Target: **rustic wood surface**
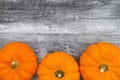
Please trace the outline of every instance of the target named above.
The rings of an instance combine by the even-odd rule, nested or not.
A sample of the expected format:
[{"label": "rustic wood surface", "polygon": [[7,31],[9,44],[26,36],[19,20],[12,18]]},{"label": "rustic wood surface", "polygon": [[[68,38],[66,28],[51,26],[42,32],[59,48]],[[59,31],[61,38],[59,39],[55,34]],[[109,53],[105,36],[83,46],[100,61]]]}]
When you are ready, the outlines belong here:
[{"label": "rustic wood surface", "polygon": [[[5,44],[8,42],[13,41],[22,41],[27,43],[36,51],[38,58],[38,62],[49,52],[58,50],[62,51],[66,51],[73,55],[78,62],[80,54],[85,50],[85,49],[88,45],[101,41],[107,41],[115,44],[119,46],[120,48],[120,0],[33,0],[1,0],[0,3],[0,48]],[[37,76],[36,75],[33,79],[33,80],[37,80]]]}]

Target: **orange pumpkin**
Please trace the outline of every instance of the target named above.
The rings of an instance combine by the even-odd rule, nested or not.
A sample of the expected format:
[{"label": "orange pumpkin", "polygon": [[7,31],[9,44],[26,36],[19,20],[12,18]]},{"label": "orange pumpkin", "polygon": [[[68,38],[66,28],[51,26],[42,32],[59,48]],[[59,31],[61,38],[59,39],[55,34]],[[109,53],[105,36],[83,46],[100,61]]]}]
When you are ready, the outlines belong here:
[{"label": "orange pumpkin", "polygon": [[7,44],[0,50],[0,80],[31,80],[33,76],[33,75],[36,71],[37,65],[37,59],[35,53],[33,51],[27,44],[19,42],[11,42]]},{"label": "orange pumpkin", "polygon": [[73,57],[68,54],[64,52],[52,52],[54,53],[47,54],[43,59],[39,65],[37,73],[38,73],[38,80],[79,80],[80,78],[79,68],[77,63]]},{"label": "orange pumpkin", "polygon": [[80,58],[80,69],[82,76],[84,80],[120,80],[120,49],[116,46],[113,44],[112,44],[105,42],[101,42],[99,43],[90,45],[83,53]]}]

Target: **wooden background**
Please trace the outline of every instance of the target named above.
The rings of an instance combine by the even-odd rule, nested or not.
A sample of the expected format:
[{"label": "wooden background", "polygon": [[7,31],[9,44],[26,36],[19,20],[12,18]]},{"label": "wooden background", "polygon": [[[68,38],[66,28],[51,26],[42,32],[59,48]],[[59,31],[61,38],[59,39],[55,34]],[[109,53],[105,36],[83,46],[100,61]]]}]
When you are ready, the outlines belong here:
[{"label": "wooden background", "polygon": [[[0,0],[0,48],[5,44],[8,42],[13,41],[22,41],[28,43],[36,52],[39,59],[38,58],[39,63],[41,59],[49,52],[58,50],[62,51],[66,51],[68,52],[75,57],[78,62],[80,54],[85,50],[85,49],[88,45],[101,41],[107,41],[115,44],[119,46],[120,48],[120,0],[33,0]],[[37,76],[36,75],[33,79],[33,80],[37,80]]]}]

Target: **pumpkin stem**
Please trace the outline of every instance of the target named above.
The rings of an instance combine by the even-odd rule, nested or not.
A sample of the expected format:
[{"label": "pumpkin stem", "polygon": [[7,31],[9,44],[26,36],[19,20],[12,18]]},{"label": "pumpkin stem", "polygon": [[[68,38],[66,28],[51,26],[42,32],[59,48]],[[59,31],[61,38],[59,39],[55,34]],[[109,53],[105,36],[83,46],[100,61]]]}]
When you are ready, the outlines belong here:
[{"label": "pumpkin stem", "polygon": [[14,69],[16,69],[18,66],[18,62],[17,61],[13,61],[11,64],[11,68]]},{"label": "pumpkin stem", "polygon": [[55,76],[58,78],[62,78],[64,76],[64,72],[61,70],[59,70],[55,72]]},{"label": "pumpkin stem", "polygon": [[101,64],[99,67],[100,72],[103,73],[107,71],[108,71],[108,65],[106,64]]}]

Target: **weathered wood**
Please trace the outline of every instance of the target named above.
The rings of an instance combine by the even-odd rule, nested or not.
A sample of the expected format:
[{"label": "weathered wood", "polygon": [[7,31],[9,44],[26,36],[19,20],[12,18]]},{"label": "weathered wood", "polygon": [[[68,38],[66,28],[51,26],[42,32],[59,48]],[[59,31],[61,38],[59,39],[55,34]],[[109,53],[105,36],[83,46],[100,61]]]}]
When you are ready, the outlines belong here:
[{"label": "weathered wood", "polygon": [[56,24],[54,20],[53,22],[55,23],[44,21],[46,22],[42,21],[44,22],[41,21],[40,23],[38,22],[23,23],[19,22],[6,24],[0,24],[0,32],[3,33],[9,32],[10,33],[41,33],[46,34],[44,33],[48,34],[46,33],[53,34],[74,34],[87,33],[91,33],[104,32],[102,33],[107,32],[113,32],[114,30],[114,33],[119,33],[119,28],[120,24],[119,23],[120,19],[95,19],[97,20],[93,19],[79,19],[79,21],[76,21],[68,19],[69,20],[62,20],[56,21]]},{"label": "weathered wood", "polygon": [[44,2],[43,5],[41,2],[33,3],[29,4],[27,0],[21,0],[21,2],[20,3],[10,2],[4,2],[4,4],[1,3],[0,6],[1,10],[0,11],[0,18],[1,23],[12,22],[22,22],[31,21],[36,21],[41,22],[46,21],[54,23],[56,23],[57,20],[59,23],[61,19],[62,21],[60,22],[67,21],[73,19],[73,21],[76,20],[74,21],[78,20],[78,22],[82,19],[91,19],[91,18],[95,20],[98,19],[114,19],[119,18],[119,5],[120,1],[118,0],[76,0],[71,3],[73,4],[68,5],[63,3],[55,5],[56,2],[53,1],[54,0],[50,0],[54,2],[50,3],[52,4],[48,4],[48,2]]},{"label": "weathered wood", "polygon": [[112,33],[110,32],[102,33],[98,32],[100,33],[89,33],[73,34],[47,34],[25,33],[1,33],[0,36],[1,37],[0,40],[0,45],[1,43],[0,47],[1,47],[5,44],[11,41],[20,41],[28,43],[34,50],[38,50],[41,51],[37,53],[38,57],[42,57],[47,53],[51,52],[52,51],[58,51],[56,50],[65,51],[70,50],[71,54],[78,60],[79,59],[79,55],[84,51],[87,46],[93,43],[99,42],[102,41],[107,41],[115,44],[119,46],[120,46],[120,44],[119,37],[120,39],[119,33]]},{"label": "weathered wood", "polygon": [[[20,41],[28,43],[33,49],[35,52],[37,49],[38,62],[48,53],[52,51],[60,50],[61,51],[66,51],[70,53],[74,56],[77,61],[79,61],[79,57],[88,45],[101,41],[107,41],[115,44],[119,46],[120,47],[120,18],[120,0],[33,0],[35,1],[29,0],[1,0],[0,3],[0,49],[5,44],[11,41]],[[37,76],[35,75],[33,80],[37,80]]]}]

